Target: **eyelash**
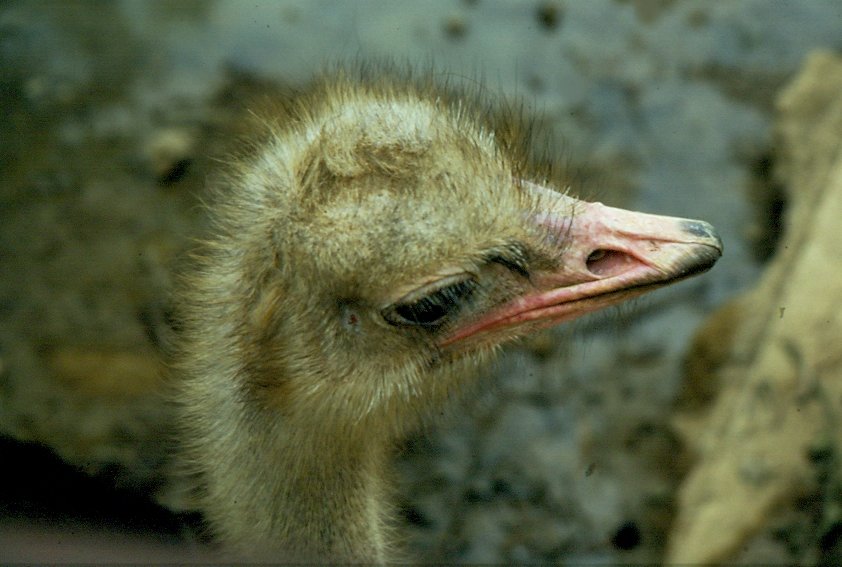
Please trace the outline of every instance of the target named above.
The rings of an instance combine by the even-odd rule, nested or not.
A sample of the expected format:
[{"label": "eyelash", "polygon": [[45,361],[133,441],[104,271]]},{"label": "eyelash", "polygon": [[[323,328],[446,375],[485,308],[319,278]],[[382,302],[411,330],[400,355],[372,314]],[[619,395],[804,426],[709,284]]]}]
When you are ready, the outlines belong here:
[{"label": "eyelash", "polygon": [[526,267],[525,262],[520,255],[513,255],[509,257],[497,254],[499,255],[494,255],[487,258],[487,263],[496,263],[521,276],[528,279],[530,275]]}]

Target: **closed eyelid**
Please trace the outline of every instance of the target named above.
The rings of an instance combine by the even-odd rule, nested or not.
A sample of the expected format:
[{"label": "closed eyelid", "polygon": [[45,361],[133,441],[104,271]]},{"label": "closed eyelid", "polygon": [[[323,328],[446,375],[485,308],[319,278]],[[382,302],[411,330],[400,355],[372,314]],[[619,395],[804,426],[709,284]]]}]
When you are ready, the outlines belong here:
[{"label": "closed eyelid", "polygon": [[461,308],[466,300],[470,298],[478,286],[476,280],[470,279],[464,279],[453,284],[436,288],[419,297],[394,303],[382,311],[383,317],[390,323],[395,325],[428,327],[429,328],[440,326],[449,317],[456,314]]}]

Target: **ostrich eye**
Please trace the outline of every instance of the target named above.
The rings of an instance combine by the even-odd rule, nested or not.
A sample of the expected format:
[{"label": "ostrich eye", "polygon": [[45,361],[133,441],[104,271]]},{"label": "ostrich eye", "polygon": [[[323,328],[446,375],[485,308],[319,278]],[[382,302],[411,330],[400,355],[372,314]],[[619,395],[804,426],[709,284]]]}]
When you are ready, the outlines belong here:
[{"label": "ostrich eye", "polygon": [[383,315],[387,322],[394,325],[403,326],[417,326],[431,328],[436,327],[444,323],[448,317],[456,314],[465,303],[473,294],[477,287],[477,281],[470,279],[466,279],[436,289],[426,294],[408,301],[402,301],[394,304],[384,310]]}]

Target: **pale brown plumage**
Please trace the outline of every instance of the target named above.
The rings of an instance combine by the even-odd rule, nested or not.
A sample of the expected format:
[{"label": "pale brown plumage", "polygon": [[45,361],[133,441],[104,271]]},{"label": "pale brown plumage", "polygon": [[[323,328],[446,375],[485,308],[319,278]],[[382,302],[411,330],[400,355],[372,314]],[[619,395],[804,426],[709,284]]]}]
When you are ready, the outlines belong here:
[{"label": "pale brown plumage", "polygon": [[214,229],[185,278],[180,295],[185,328],[175,363],[186,464],[198,481],[202,508],[215,535],[237,555],[279,561],[312,560],[384,562],[395,558],[388,501],[387,462],[394,441],[472,384],[473,371],[499,344],[528,330],[566,320],[711,266],[722,248],[708,224],[635,214],[579,202],[546,187],[526,158],[528,130],[510,126],[495,128],[481,104],[421,80],[386,72],[373,81],[340,71],[278,113],[261,115],[266,130],[250,157],[239,159],[210,206]]}]

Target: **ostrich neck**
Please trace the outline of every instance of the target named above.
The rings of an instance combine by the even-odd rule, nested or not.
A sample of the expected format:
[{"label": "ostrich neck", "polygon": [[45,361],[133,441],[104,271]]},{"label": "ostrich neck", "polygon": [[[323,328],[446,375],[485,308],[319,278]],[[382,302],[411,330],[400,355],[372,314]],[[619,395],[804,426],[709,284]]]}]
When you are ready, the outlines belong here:
[{"label": "ostrich neck", "polygon": [[223,502],[216,510],[209,509],[209,519],[219,527],[221,537],[242,554],[277,561],[313,561],[383,563],[388,560],[386,539],[387,517],[385,476],[387,444],[366,441],[356,434],[357,442],[349,442],[349,435],[338,432],[310,431],[300,427],[296,430],[274,415],[265,415],[241,425],[243,435],[226,437],[232,446],[219,448],[217,455],[227,462],[208,478],[208,502]]}]

